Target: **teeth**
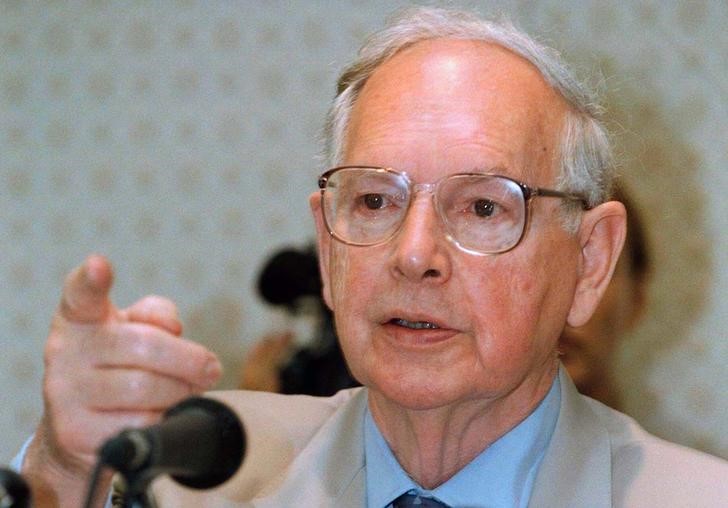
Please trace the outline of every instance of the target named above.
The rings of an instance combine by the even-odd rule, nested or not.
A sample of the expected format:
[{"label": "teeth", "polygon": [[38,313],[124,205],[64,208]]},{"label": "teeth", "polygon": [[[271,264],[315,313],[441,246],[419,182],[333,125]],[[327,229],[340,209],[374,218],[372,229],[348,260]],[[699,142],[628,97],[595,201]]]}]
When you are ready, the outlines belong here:
[{"label": "teeth", "polygon": [[393,323],[401,326],[413,329],[436,329],[440,328],[435,324],[430,322],[416,321],[418,322],[412,322],[402,319],[397,318],[392,320]]}]

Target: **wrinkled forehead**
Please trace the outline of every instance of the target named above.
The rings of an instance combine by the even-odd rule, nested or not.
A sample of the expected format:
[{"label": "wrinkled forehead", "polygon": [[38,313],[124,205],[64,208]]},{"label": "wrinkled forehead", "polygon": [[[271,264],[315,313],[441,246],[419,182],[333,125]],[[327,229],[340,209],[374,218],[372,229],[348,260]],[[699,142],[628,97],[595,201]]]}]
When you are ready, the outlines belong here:
[{"label": "wrinkled forehead", "polygon": [[560,95],[552,89],[532,64],[500,46],[480,41],[435,39],[420,42],[401,51],[377,68],[364,86],[352,111],[344,150],[346,163],[392,166],[409,173],[426,172],[423,178],[431,179],[449,173],[484,169],[499,168],[509,176],[526,179],[531,183],[550,184],[556,175],[561,127],[567,107]]}]

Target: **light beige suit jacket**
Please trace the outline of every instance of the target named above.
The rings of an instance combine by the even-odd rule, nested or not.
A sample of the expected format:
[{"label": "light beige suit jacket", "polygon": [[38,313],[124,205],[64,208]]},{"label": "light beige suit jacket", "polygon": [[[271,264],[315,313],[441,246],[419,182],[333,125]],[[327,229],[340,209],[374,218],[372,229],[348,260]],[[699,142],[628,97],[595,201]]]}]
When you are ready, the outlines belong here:
[{"label": "light beige suit jacket", "polygon": [[[162,507],[366,507],[363,425],[367,394],[365,388],[342,391],[332,398],[285,396],[255,392],[217,392],[210,395],[237,409],[248,432],[248,455],[239,473],[223,486],[212,491],[192,491],[179,487],[166,478],[155,483],[155,494]],[[533,508],[686,507],[728,507],[728,462],[659,439],[645,432],[630,418],[579,394],[562,368],[561,374],[561,407],[556,427],[536,479],[529,506]]]}]

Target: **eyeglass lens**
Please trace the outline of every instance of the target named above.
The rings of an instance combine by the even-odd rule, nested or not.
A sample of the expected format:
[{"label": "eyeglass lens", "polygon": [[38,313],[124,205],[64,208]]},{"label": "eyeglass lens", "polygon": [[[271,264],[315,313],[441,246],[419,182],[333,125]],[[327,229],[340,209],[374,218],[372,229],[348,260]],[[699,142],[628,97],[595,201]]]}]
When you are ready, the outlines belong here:
[{"label": "eyeglass lens", "polygon": [[[517,244],[523,233],[526,220],[526,208],[523,192],[518,184],[510,179],[493,175],[474,175],[464,174],[447,177],[436,184],[434,201],[448,236],[463,249],[481,253],[493,253],[505,251]],[[371,245],[383,242],[395,235],[404,221],[412,196],[412,186],[406,176],[395,172],[366,168],[345,168],[333,172],[329,176],[323,197],[324,216],[329,230],[343,242],[358,245]]]}]

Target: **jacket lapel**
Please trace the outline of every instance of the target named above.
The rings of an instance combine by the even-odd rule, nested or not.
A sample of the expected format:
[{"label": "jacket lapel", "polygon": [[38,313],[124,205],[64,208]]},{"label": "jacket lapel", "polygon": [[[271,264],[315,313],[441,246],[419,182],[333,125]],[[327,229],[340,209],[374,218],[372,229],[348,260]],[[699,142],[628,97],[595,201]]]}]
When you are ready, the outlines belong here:
[{"label": "jacket lapel", "polygon": [[611,479],[611,446],[607,430],[578,392],[562,366],[559,373],[561,388],[561,405],[556,427],[539,470],[529,504],[529,508],[575,507],[610,508],[612,504]]},{"label": "jacket lapel", "polygon": [[356,392],[321,428],[308,445],[295,459],[281,481],[280,488],[269,496],[254,500],[251,504],[256,507],[307,506],[326,507],[361,508],[365,506],[365,481],[363,423],[367,400],[366,389],[361,389]]}]

